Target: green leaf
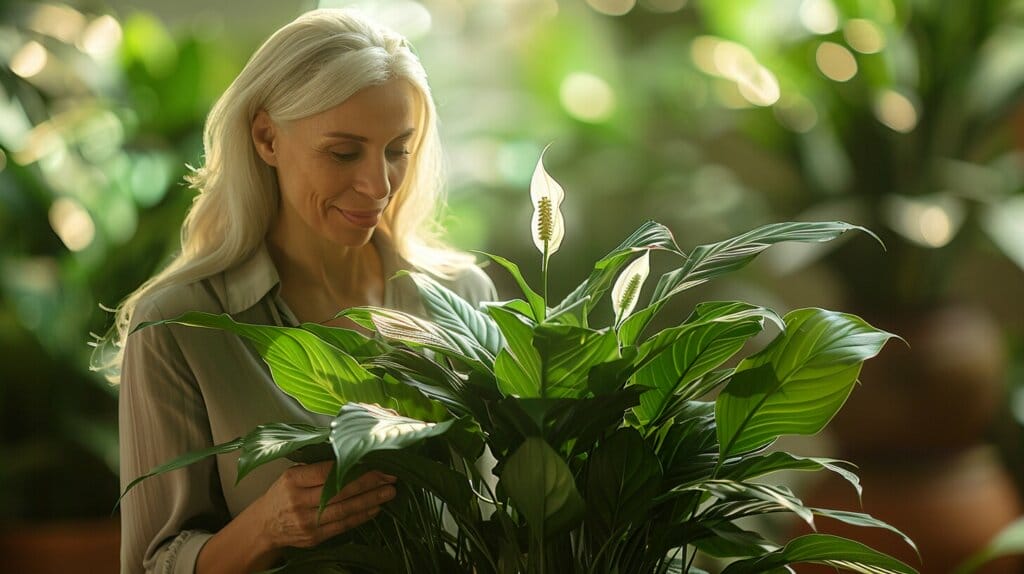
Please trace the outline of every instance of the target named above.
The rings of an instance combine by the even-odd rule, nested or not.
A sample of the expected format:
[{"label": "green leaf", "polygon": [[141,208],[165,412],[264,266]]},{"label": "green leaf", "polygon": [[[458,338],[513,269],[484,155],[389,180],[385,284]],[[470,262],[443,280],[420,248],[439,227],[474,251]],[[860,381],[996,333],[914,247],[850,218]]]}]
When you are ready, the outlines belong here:
[{"label": "green leaf", "polygon": [[721,242],[699,246],[694,249],[681,267],[662,276],[657,285],[650,305],[627,319],[620,328],[620,336],[626,341],[635,341],[653,317],[671,297],[685,290],[701,284],[715,277],[742,268],[762,252],[776,243],[791,241],[802,242],[820,242],[829,241],[851,230],[862,231],[878,239],[875,235],[865,228],[837,221],[833,222],[794,222],[769,224]]},{"label": "green leaf", "polygon": [[352,356],[357,359],[362,359],[374,356],[387,351],[387,345],[382,341],[372,339],[361,333],[353,330],[336,327],[331,327],[316,323],[302,323],[299,328],[310,332],[326,342]]},{"label": "green leaf", "polygon": [[705,554],[718,558],[760,556],[770,551],[777,550],[779,546],[767,540],[760,534],[742,529],[731,523],[724,522],[706,529],[707,535],[696,538],[692,542],[695,547]]},{"label": "green leaf", "polygon": [[500,477],[499,488],[503,489],[530,526],[533,535],[542,540],[547,536],[574,527],[583,516],[585,509],[584,502],[576,487],[573,476],[567,464],[541,437],[531,437],[526,439],[506,461]]},{"label": "green leaf", "polygon": [[304,424],[271,423],[260,425],[243,437],[241,451],[238,463],[236,483],[256,467],[271,461],[288,455],[304,447],[327,443],[330,429]]},{"label": "green leaf", "polygon": [[846,466],[854,466],[847,462],[835,459],[797,456],[786,452],[773,452],[767,455],[746,457],[732,463],[726,463],[722,468],[718,476],[738,481],[743,481],[775,472],[786,470],[815,471],[825,469],[830,470],[849,482],[855,489],[859,498],[862,493],[859,477]]},{"label": "green leaf", "polygon": [[491,375],[494,357],[487,349],[478,345],[475,340],[446,330],[433,323],[410,314],[391,309],[372,307],[358,307],[345,310],[340,314],[351,319],[361,326],[375,331],[386,339],[402,342],[409,346],[430,349],[450,358],[460,361],[472,369]]},{"label": "green leaf", "polygon": [[308,410],[322,414],[335,415],[343,405],[351,401],[383,404],[402,412],[403,406],[388,393],[382,381],[364,368],[351,356],[306,329],[237,323],[227,314],[216,315],[198,312],[189,312],[173,319],[140,325],[139,329],[154,324],[171,323],[229,331],[249,340],[269,366],[274,380],[278,387],[297,400]]},{"label": "green leaf", "polygon": [[666,484],[673,488],[709,478],[718,461],[718,447],[713,413],[714,404],[690,400],[677,415],[675,424],[667,425],[660,430],[655,440],[655,451],[660,461],[665,474]]},{"label": "green leaf", "polygon": [[864,360],[875,356],[893,335],[874,328],[856,316],[817,309],[800,309],[785,315],[786,332],[778,337],[762,351],[742,361],[716,402],[716,415],[721,453],[723,457],[756,449],[770,443],[783,434],[814,434],[821,430],[842,406],[852,389]]},{"label": "green leaf", "polygon": [[899,535],[908,546],[915,551],[919,559],[921,558],[919,550],[911,538],[901,531],[893,526],[885,522],[863,513],[817,508],[811,508],[812,512],[817,515],[837,520],[848,524],[865,527],[880,528],[884,529]]},{"label": "green leaf", "polygon": [[563,397],[578,398],[589,392],[588,379],[590,369],[598,365],[618,358],[618,346],[614,332],[609,330],[604,332],[568,325],[551,325],[543,324],[534,329],[533,346],[538,350],[541,361],[541,371],[539,396],[559,398]]},{"label": "green leaf", "polygon": [[449,465],[441,463],[416,453],[408,450],[398,453],[381,451],[368,454],[364,459],[367,466],[395,476],[410,488],[417,488],[430,493],[446,504],[457,518],[465,519],[472,510],[471,505],[475,499],[467,477],[452,469]]},{"label": "green leaf", "polygon": [[737,302],[718,302],[699,305],[692,316],[681,326],[665,330],[642,344],[639,348],[641,366],[631,378],[631,383],[650,388],[641,398],[641,404],[633,410],[640,424],[645,425],[658,418],[671,395],[683,395],[682,401],[698,398],[688,391],[692,385],[739,351],[750,338],[762,331],[765,317],[781,322],[773,312],[764,308]]},{"label": "green leaf", "polygon": [[236,438],[234,440],[204,449],[184,454],[164,464],[155,467],[145,474],[138,477],[131,481],[126,487],[118,499],[117,503],[118,505],[125,495],[140,482],[148,478],[185,467],[213,455],[222,454],[240,449],[243,443],[243,438]]},{"label": "green leaf", "polygon": [[661,466],[656,456],[648,448],[639,432],[630,428],[620,428],[598,446],[588,463],[586,484],[588,527],[598,539],[604,539],[626,530],[631,525],[637,525],[645,519],[653,498],[660,490],[662,475]]},{"label": "green leaf", "polygon": [[523,277],[519,268],[516,264],[502,257],[484,252],[480,251],[471,251],[487,257],[499,264],[508,271],[516,282],[527,301],[532,312],[532,317],[536,322],[540,322],[544,320],[546,315],[545,303],[543,297],[534,291],[528,284]]},{"label": "green leaf", "polygon": [[581,323],[586,324],[585,319],[593,307],[610,287],[621,269],[625,265],[640,251],[654,249],[662,249],[681,254],[669,229],[655,221],[647,221],[617,247],[597,262],[589,277],[555,307],[551,310],[555,314],[574,306],[588,297],[589,301],[580,308]]},{"label": "green leaf", "polygon": [[896,559],[857,542],[834,536],[821,534],[812,534],[799,537],[790,541],[785,547],[760,557],[734,562],[724,570],[722,574],[754,574],[761,573],[790,564],[805,563],[823,564],[865,574],[917,574],[916,570]]},{"label": "green leaf", "polygon": [[503,343],[501,333],[491,317],[477,310],[461,297],[426,274],[406,272],[413,280],[417,287],[424,305],[433,322],[446,331],[473,340],[480,347],[487,350],[492,356],[497,354]]},{"label": "green leaf", "polygon": [[984,564],[999,557],[1024,554],[1024,517],[1010,524],[993,539],[985,549],[971,557],[956,569],[956,574],[968,574],[975,571]]},{"label": "green leaf", "polygon": [[499,389],[505,396],[530,397],[541,397],[541,357],[532,343],[533,337],[533,328],[525,323],[514,313],[500,307],[491,307],[486,310],[494,319],[505,338],[506,347],[499,352],[495,360],[495,375]]},{"label": "green leaf", "polygon": [[813,513],[804,503],[785,487],[756,483],[743,483],[731,480],[715,479],[699,483],[690,489],[701,490],[707,492],[724,501],[760,501],[780,506],[796,515],[813,529],[815,527]]},{"label": "green leaf", "polygon": [[320,506],[321,512],[329,501],[352,477],[348,476],[351,469],[362,457],[371,452],[406,448],[427,438],[441,435],[453,424],[453,420],[437,423],[426,422],[401,416],[373,404],[350,403],[343,406],[339,415],[331,422],[330,439],[336,459],[322,492]]}]

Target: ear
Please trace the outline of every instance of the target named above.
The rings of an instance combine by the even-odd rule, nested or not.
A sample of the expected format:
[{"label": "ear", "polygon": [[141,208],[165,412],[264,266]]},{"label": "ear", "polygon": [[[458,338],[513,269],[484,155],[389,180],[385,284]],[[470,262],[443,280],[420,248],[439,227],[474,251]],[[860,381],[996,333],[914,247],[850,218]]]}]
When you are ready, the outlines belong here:
[{"label": "ear", "polygon": [[277,133],[276,127],[270,117],[265,110],[260,110],[252,121],[251,130],[251,135],[256,151],[266,164],[275,167],[278,165],[275,144]]}]

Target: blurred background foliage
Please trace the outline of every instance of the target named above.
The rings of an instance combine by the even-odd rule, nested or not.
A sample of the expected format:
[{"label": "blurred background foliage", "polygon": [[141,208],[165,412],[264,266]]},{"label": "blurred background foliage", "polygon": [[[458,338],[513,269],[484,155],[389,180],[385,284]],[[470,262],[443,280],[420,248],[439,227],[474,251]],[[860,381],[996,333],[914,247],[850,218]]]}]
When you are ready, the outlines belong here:
[{"label": "blurred background foliage", "polygon": [[[358,6],[410,37],[431,76],[449,160],[450,195],[446,223],[456,246],[501,254],[519,262],[529,277],[539,277],[539,258],[530,241],[527,189],[534,162],[548,141],[547,168],[566,188],[566,242],[553,260],[552,292],[566,293],[587,274],[590,265],[647,218],[669,225],[683,250],[769,222],[790,219],[841,219],[865,225],[883,237],[887,251],[861,236],[833,248],[785,248],[725,282],[702,287],[675,304],[677,321],[697,299],[740,297],[779,309],[815,305],[883,316],[963,300],[987,308],[998,320],[1011,365],[998,435],[1011,469],[1020,476],[1019,430],[1024,407],[1024,0],[518,0],[258,1],[245,3],[108,0],[104,2],[9,2],[0,7],[0,419],[0,522],[105,515],[116,497],[116,389],[88,369],[90,333],[103,333],[111,320],[106,311],[168,260],[192,194],[181,182],[187,166],[201,164],[201,129],[205,114],[263,38],[301,12],[318,6]],[[493,272],[503,294],[514,292],[506,276]]]}]

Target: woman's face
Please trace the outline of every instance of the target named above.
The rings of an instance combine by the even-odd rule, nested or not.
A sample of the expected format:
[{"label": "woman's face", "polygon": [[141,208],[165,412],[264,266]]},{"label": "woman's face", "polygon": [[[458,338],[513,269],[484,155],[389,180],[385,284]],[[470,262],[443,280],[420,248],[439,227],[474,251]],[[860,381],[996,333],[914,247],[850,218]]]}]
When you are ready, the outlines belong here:
[{"label": "woman's face", "polygon": [[281,125],[274,125],[262,111],[253,123],[253,139],[258,151],[265,161],[276,168],[281,195],[278,223],[293,233],[311,232],[340,246],[361,246],[369,240],[392,196],[404,179],[410,157],[416,119],[416,100],[412,87],[405,81],[393,79],[382,84],[364,89],[337,106],[315,115]]}]

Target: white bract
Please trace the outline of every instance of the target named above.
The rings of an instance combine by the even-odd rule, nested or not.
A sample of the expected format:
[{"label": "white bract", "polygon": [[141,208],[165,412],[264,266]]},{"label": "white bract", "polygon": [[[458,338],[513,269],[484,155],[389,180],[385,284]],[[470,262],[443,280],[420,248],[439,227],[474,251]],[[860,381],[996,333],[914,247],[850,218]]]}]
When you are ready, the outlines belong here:
[{"label": "white bract", "polygon": [[564,236],[564,221],[560,212],[560,205],[564,198],[564,189],[543,168],[543,151],[538,161],[532,178],[530,190],[534,211],[531,223],[534,244],[542,254],[551,255],[557,251]]},{"label": "white bract", "polygon": [[641,256],[629,264],[619,276],[612,290],[612,301],[615,314],[615,321],[616,325],[620,324],[633,310],[639,298],[640,291],[649,273],[649,251],[645,250]]}]

